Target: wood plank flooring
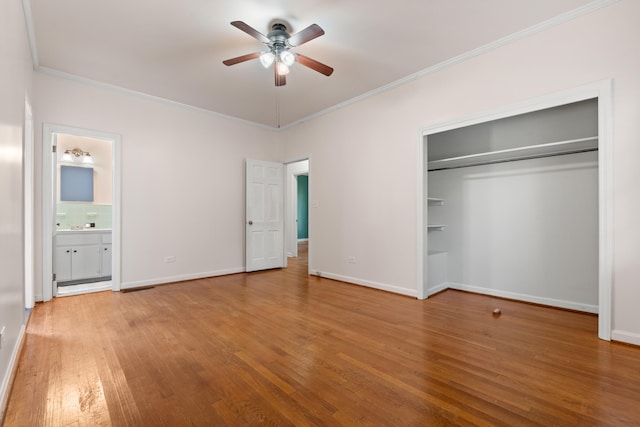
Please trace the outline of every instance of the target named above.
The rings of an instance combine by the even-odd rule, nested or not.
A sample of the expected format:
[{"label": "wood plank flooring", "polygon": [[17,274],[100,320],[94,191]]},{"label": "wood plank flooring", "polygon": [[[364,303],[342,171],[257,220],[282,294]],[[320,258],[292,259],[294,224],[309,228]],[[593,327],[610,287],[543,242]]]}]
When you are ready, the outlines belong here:
[{"label": "wood plank flooring", "polygon": [[[640,425],[640,348],[597,340],[597,317],[449,290],[424,301],[306,275],[304,258],[286,269],[197,280],[128,293],[105,292],[56,299],[33,309],[4,423],[8,426],[228,426],[272,425],[277,426],[442,426],[446,425],[565,426]],[[500,317],[491,316],[495,306],[503,309]]]}]

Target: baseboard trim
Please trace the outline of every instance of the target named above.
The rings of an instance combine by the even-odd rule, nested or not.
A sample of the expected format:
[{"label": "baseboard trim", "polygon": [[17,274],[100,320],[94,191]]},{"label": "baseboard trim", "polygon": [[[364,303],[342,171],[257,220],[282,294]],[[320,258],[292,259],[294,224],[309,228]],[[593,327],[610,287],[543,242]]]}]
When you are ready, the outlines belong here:
[{"label": "baseboard trim", "polygon": [[121,289],[125,289],[139,287],[154,285],[158,285],[176,282],[201,279],[206,278],[246,272],[245,267],[236,267],[238,268],[233,268],[208,272],[190,274],[157,278],[139,281],[125,282],[121,282]]},{"label": "baseboard trim", "polygon": [[449,282],[447,287],[451,289],[465,291],[492,296],[522,301],[532,303],[555,307],[572,310],[597,314],[598,312],[598,306],[564,300],[542,297],[519,293],[467,285]]},{"label": "baseboard trim", "polygon": [[613,330],[611,333],[611,339],[615,341],[623,342],[629,344],[640,346],[640,334],[625,331],[617,330]]},{"label": "baseboard trim", "polygon": [[330,279],[358,285],[403,295],[417,297],[417,294],[416,290],[403,288],[397,286],[376,282],[331,273],[323,272],[313,271],[309,274],[316,276]]},{"label": "baseboard trim", "polygon": [[449,284],[445,282],[445,283],[440,284],[428,289],[426,292],[427,297],[434,295],[443,291],[449,289]]},{"label": "baseboard trim", "polygon": [[18,359],[22,349],[26,329],[26,325],[24,323],[20,329],[17,340],[10,359],[7,372],[2,382],[0,389],[0,425],[3,425],[6,407],[8,402],[9,395],[12,387],[13,381],[17,372],[18,364]]}]

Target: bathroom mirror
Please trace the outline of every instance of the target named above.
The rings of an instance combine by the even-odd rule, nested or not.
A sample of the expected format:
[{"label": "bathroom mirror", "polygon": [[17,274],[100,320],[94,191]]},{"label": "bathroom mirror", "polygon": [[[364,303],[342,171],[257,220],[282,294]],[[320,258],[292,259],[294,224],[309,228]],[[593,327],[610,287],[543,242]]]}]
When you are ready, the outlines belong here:
[{"label": "bathroom mirror", "polygon": [[66,166],[62,165],[60,172],[60,201],[72,201],[93,202],[94,198],[93,168],[72,166]]}]

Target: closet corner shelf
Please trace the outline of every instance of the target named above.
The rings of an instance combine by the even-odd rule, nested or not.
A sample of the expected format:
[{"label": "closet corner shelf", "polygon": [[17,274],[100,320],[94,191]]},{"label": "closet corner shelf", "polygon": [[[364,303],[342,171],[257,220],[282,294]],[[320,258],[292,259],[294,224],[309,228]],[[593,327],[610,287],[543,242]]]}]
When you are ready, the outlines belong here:
[{"label": "closet corner shelf", "polygon": [[431,205],[444,205],[444,199],[443,199],[428,197],[428,204]]},{"label": "closet corner shelf", "polygon": [[440,224],[429,224],[427,227],[428,231],[443,231],[445,227],[444,225]]}]

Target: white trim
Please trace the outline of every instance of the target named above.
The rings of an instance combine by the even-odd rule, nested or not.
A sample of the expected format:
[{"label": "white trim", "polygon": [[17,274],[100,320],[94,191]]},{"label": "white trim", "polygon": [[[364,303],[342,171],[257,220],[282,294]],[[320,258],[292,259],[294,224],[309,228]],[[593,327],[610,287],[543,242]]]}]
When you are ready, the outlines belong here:
[{"label": "white trim", "polygon": [[42,281],[41,285],[42,301],[50,301],[53,297],[52,281],[53,267],[53,235],[54,231],[53,222],[53,206],[54,202],[53,185],[51,181],[53,174],[52,144],[51,142],[54,132],[49,125],[43,124],[42,149],[42,235]]},{"label": "white trim", "polygon": [[34,70],[38,69],[39,65],[39,57],[37,49],[36,39],[31,4],[30,0],[22,0],[25,19],[26,30],[31,54],[32,61],[32,65]]},{"label": "white trim", "polygon": [[191,111],[210,115],[219,118],[224,119],[267,130],[276,132],[281,129],[270,126],[232,116],[227,115],[203,108],[194,106],[176,101],[125,88],[115,85],[98,81],[45,67],[39,66],[35,71],[39,73],[66,80],[86,85],[95,87],[112,92],[123,94],[153,102],[172,106]]},{"label": "white trim", "polygon": [[310,275],[321,277],[362,286],[408,296],[416,297],[417,295],[415,290],[382,283],[336,274],[324,272],[311,271]]},{"label": "white trim", "polygon": [[18,368],[18,358],[25,334],[25,324],[22,324],[16,342],[9,361],[8,368],[0,386],[0,422],[4,419],[5,412],[10,392],[11,385]]},{"label": "white trim", "polygon": [[35,224],[35,177],[34,173],[35,169],[34,163],[35,143],[35,131],[34,122],[31,104],[27,95],[25,95],[24,141],[24,147],[23,160],[24,164],[23,175],[23,185],[24,245],[24,302],[25,308],[33,308],[35,303],[35,271],[34,258],[35,250],[34,246]]},{"label": "white trim", "polygon": [[620,0],[597,0],[583,6],[552,18],[492,42],[439,63],[415,73],[365,93],[332,106],[313,114],[292,122],[280,128],[282,130],[290,128],[333,112],[400,86],[465,61],[472,58],[492,51],[506,45],[541,32],[558,25],[571,20],[590,13],[618,2]]},{"label": "white trim", "polygon": [[424,255],[426,253],[425,248],[427,241],[424,237],[424,224],[428,222],[428,209],[424,207],[426,189],[428,188],[425,182],[428,176],[426,162],[427,154],[427,148],[424,142],[423,131],[419,132],[417,152],[417,168],[418,174],[416,199],[417,211],[417,269],[417,298],[422,300],[428,298],[429,294],[427,288],[428,285],[426,268],[427,262]]},{"label": "white trim", "polygon": [[598,335],[603,340],[611,340],[612,319],[613,245],[613,152],[613,102],[612,98],[613,84],[612,80],[607,80],[600,83],[598,89],[598,120],[599,138],[598,161],[599,221],[599,302]]},{"label": "white trim", "polygon": [[447,289],[449,289],[449,283],[445,282],[428,289],[426,292],[427,296],[429,297],[435,294],[443,291]]},{"label": "white trim", "polygon": [[53,174],[53,157],[51,147],[51,141],[54,134],[65,134],[111,141],[113,157],[112,208],[112,290],[116,291],[120,290],[121,283],[121,161],[122,141],[121,136],[117,134],[48,123],[44,123],[42,138],[43,161],[42,180],[42,301],[50,301],[54,295],[51,278],[53,273],[53,256],[54,214],[53,209],[55,198],[51,181]]},{"label": "white trim", "polygon": [[228,269],[206,272],[158,278],[129,282],[123,282],[121,285],[121,290],[153,285],[157,285],[178,282],[201,279],[232,274],[243,273],[246,271],[245,267],[237,267]]},{"label": "white trim", "polygon": [[617,341],[635,345],[640,346],[640,334],[624,331],[614,329],[611,334],[611,339]]},{"label": "white trim", "polygon": [[76,295],[88,293],[100,292],[105,291],[112,290],[112,281],[106,281],[102,282],[97,282],[74,285],[70,285],[57,288],[57,297],[71,296]]},{"label": "white trim", "polygon": [[[421,135],[426,136],[432,134],[501,119],[540,110],[564,105],[572,103],[600,97],[606,95],[611,89],[611,79],[606,79],[576,87],[511,104],[489,111],[480,112],[448,121],[427,126],[421,129]],[[603,137],[600,127],[599,130],[599,142],[602,143]]]},{"label": "white trim", "polygon": [[[285,161],[285,247],[286,257],[298,257],[297,248],[297,224],[295,220],[297,216],[297,181],[295,177],[302,175],[310,176],[311,160],[311,156],[307,156],[295,160]],[[289,167],[297,165],[303,162],[307,162],[307,167],[299,170],[291,171]],[[311,214],[311,209],[309,209],[308,216],[309,232],[310,234]],[[310,254],[308,254],[308,274],[310,274],[311,262]],[[311,200],[311,185],[309,182],[308,195],[308,199]],[[306,241],[311,237],[309,233]]]},{"label": "white trim", "polygon": [[594,305],[545,297],[541,297],[525,294],[494,289],[448,282],[445,288],[471,292],[479,294],[504,298],[549,306],[597,314],[598,312],[598,306]]},{"label": "white trim", "polygon": [[309,239],[307,238],[298,238],[297,241],[299,243],[308,242]]},{"label": "white trim", "polygon": [[[612,242],[613,230],[613,188],[612,184],[613,164],[612,156],[613,138],[613,126],[612,79],[607,79],[500,108],[491,112],[483,112],[446,122],[429,126],[421,129],[419,141],[423,155],[420,159],[420,167],[418,173],[418,187],[422,186],[425,179],[426,171],[424,137],[432,134],[558,106],[594,98],[598,98],[598,133],[599,143],[598,147],[599,201],[599,273],[598,336],[604,340],[611,340],[611,327],[612,305],[611,298],[613,274],[613,246]],[[422,289],[418,294],[427,295],[427,285],[423,280],[427,263],[422,253],[418,253],[418,265],[422,272],[418,277],[417,287]],[[426,212],[424,191],[418,194],[418,222],[425,219]],[[426,241],[424,229],[418,229],[418,247],[422,248]]]},{"label": "white trim", "polygon": [[206,113],[276,132],[288,129],[364,100],[441,70],[448,67],[489,52],[516,41],[536,34],[563,23],[611,5],[620,0],[595,0],[583,6],[567,12],[507,36],[469,51],[397,80],[375,89],[294,121],[283,126],[274,127],[243,119],[226,115],[209,110],[146,94],[117,86],[96,81],[60,71],[40,66],[38,56],[30,0],[23,0],[28,39],[31,49],[34,71],[111,90],[192,110]]}]

